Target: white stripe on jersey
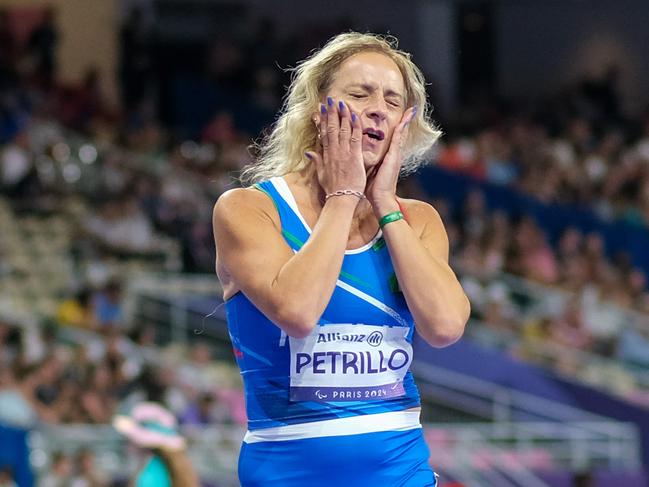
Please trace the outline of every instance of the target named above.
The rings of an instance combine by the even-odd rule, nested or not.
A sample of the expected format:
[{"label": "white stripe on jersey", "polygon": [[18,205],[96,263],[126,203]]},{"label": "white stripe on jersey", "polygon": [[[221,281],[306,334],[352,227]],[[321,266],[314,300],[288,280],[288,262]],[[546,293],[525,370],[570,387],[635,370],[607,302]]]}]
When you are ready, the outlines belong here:
[{"label": "white stripe on jersey", "polygon": [[246,444],[266,441],[284,441],[331,436],[343,436],[367,433],[389,431],[403,431],[420,428],[420,410],[414,411],[397,411],[348,417],[267,428],[247,432],[243,440]]},{"label": "white stripe on jersey", "polygon": [[382,302],[358,289],[340,280],[337,280],[337,286],[353,294],[359,298],[374,306],[387,314],[395,320],[402,326],[409,326],[407,322],[402,318],[400,314]]}]

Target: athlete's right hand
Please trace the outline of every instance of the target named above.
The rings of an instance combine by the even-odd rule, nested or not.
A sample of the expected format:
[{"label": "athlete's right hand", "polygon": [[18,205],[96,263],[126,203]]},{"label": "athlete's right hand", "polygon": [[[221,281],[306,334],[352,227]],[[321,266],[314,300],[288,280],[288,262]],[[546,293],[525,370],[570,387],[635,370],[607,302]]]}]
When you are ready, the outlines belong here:
[{"label": "athlete's right hand", "polygon": [[358,115],[351,113],[349,107],[343,102],[327,97],[326,103],[320,105],[320,113],[316,114],[314,118],[318,127],[321,146],[321,151],[309,151],[305,154],[315,165],[319,183],[326,195],[339,190],[351,190],[364,192],[366,184],[366,174],[363,161],[362,148],[362,129]]}]

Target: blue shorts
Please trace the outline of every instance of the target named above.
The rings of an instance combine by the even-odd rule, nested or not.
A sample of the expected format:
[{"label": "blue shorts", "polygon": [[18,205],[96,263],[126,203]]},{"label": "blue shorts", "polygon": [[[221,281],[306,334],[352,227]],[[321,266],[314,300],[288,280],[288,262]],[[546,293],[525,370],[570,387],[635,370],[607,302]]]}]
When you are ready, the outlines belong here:
[{"label": "blue shorts", "polygon": [[242,487],[330,487],[334,486],[375,487],[436,487],[435,475],[428,463],[430,453],[420,428],[403,431],[393,431],[281,441],[268,441],[252,443],[243,443],[238,464],[239,479]]}]

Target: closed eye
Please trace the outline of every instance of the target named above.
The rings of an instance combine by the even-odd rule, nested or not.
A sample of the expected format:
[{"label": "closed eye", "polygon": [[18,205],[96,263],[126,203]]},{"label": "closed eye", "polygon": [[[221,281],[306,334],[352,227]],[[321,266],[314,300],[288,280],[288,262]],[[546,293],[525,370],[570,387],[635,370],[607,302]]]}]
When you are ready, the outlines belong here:
[{"label": "closed eye", "polygon": [[350,94],[351,97],[358,99],[366,97],[366,95],[360,94]]}]

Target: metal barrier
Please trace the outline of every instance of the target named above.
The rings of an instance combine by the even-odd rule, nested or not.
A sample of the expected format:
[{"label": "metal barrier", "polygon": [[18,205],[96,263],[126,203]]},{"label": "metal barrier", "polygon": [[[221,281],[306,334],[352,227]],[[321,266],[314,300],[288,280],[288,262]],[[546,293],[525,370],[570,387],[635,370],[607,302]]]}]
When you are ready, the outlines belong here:
[{"label": "metal barrier", "polygon": [[[83,425],[65,425],[61,426],[40,426],[31,432],[29,440],[31,452],[30,460],[37,474],[46,470],[53,452],[58,451],[73,455],[82,448],[88,449],[94,453],[96,469],[114,480],[125,480],[132,479],[145,456],[134,448],[129,446],[127,441],[109,426]],[[189,445],[188,454],[201,479],[219,487],[234,487],[239,485],[236,472],[239,449],[244,432],[242,427],[230,425],[213,425],[202,428],[183,428],[182,432],[188,440]]]},{"label": "metal barrier", "polygon": [[[588,372],[595,368],[595,373],[581,375],[580,379],[595,386],[602,385],[609,390],[624,392],[632,387],[649,389],[649,375],[646,367],[629,367],[618,361],[600,355],[553,343],[551,346],[541,343],[525,343],[525,349],[531,359],[541,360],[547,363],[558,362],[565,363],[565,358],[568,351],[574,369]],[[526,318],[539,317],[547,317],[563,310],[566,305],[577,297],[574,292],[547,286],[512,275],[501,273],[489,276],[489,281],[504,285],[511,297],[515,295],[517,300],[525,301],[524,311]],[[630,309],[624,309],[611,302],[601,301],[591,292],[583,292],[579,299],[587,303],[591,320],[604,316],[613,323],[615,329],[614,335],[620,335],[626,327],[638,330],[649,330],[649,316]],[[512,344],[522,345],[522,340],[519,334],[490,329],[487,333],[477,328],[474,333],[475,337],[484,343],[502,348],[507,345],[510,349]],[[464,275],[478,283],[485,280],[466,274]]]},{"label": "metal barrier", "polygon": [[[446,369],[415,361],[411,367],[418,380],[418,386],[422,397],[484,418],[491,423],[478,423],[465,426],[471,431],[480,431],[490,444],[514,444],[521,447],[532,444],[544,445],[555,463],[574,470],[580,469],[588,465],[597,465],[608,468],[635,469],[641,465],[639,437],[635,425],[616,421],[575,408],[490,383]],[[512,418],[520,419],[512,423]]]},{"label": "metal barrier", "polygon": [[[476,423],[456,425],[444,424],[424,424],[424,434],[431,450],[431,463],[434,469],[453,477],[467,486],[512,486],[541,487],[546,485],[536,476],[535,471],[562,469],[578,470],[586,466],[595,466],[622,470],[638,468],[634,433],[623,425],[595,423],[561,423],[551,422],[515,423],[500,422],[492,424]],[[79,425],[51,427],[42,426],[30,433],[31,461],[37,473],[45,470],[54,450],[72,454],[82,448],[90,449],[94,453],[97,470],[117,480],[132,478],[142,460],[113,429],[107,426]],[[238,453],[244,432],[242,427],[230,425],[211,425],[199,428],[184,428],[183,433],[189,440],[189,456],[202,479],[222,487],[238,486],[236,473]]]}]

